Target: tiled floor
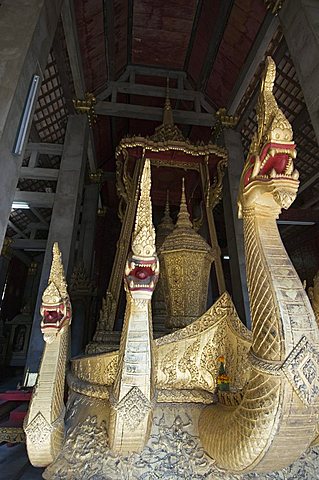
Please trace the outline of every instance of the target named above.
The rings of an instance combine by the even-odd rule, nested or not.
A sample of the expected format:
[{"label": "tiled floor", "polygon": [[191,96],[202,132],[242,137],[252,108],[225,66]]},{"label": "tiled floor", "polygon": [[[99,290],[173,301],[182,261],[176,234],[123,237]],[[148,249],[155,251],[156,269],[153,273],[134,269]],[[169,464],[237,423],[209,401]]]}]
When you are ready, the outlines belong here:
[{"label": "tiled floor", "polygon": [[42,479],[42,473],[44,469],[32,467],[29,461],[26,453],[26,449],[24,444],[18,444],[9,447],[5,444],[0,446],[0,480],[38,480]]}]

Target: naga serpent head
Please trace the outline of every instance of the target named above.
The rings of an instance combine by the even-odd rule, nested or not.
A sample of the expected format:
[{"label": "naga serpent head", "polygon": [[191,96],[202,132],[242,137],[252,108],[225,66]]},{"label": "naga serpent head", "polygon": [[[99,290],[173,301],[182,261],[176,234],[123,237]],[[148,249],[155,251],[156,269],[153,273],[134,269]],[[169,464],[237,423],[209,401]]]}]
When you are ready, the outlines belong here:
[{"label": "naga serpent head", "polygon": [[61,258],[61,253],[56,242],[53,247],[53,257],[48,285],[42,296],[42,303],[40,309],[40,313],[42,317],[41,324],[41,331],[44,336],[44,340],[48,343],[52,343],[58,334],[62,332],[71,322],[71,305],[64,276],[63,268]]},{"label": "naga serpent head", "polygon": [[132,252],[126,263],[124,282],[126,291],[130,293],[133,299],[141,299],[150,300],[158,279],[159,273],[159,262],[156,254],[155,235],[155,230],[152,221],[152,206],[150,194],[151,184],[151,175],[150,160],[146,158],[141,178],[140,191],[140,196],[137,208],[134,230],[132,236]]},{"label": "naga serpent head", "polygon": [[40,311],[42,317],[41,326],[41,330],[44,336],[44,340],[48,343],[51,343],[63,328],[71,323],[71,305],[68,297],[63,299],[56,285],[52,281],[48,286],[43,295]]},{"label": "naga serpent head", "polygon": [[239,217],[241,217],[242,209],[258,206],[271,208],[277,217],[283,207],[287,209],[295,199],[299,184],[299,173],[294,167],[293,161],[296,157],[296,152],[291,125],[278,106],[272,91],[274,83],[276,68],[272,59],[268,57],[266,63],[266,68],[262,82],[261,91],[257,107],[258,128],[253,138],[241,178],[239,196]]},{"label": "naga serpent head", "polygon": [[150,300],[159,277],[159,264],[157,256],[155,255],[151,257],[139,257],[135,255],[131,255],[126,263],[124,282],[126,291],[129,291],[133,299],[141,299]]}]

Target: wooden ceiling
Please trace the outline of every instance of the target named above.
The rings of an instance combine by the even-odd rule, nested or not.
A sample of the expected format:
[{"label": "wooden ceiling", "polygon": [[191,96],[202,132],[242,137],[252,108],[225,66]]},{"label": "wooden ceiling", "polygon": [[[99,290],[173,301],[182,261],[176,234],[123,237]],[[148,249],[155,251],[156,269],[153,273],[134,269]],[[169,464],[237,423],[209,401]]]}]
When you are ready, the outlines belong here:
[{"label": "wooden ceiling", "polygon": [[266,8],[263,0],[190,0],[186,2],[181,0],[76,0],[75,5],[76,19],[87,90],[96,92],[105,87],[107,81],[116,79],[123,71],[127,64],[142,65],[185,71],[194,88],[207,92],[216,108],[226,105],[229,96],[266,14]]}]

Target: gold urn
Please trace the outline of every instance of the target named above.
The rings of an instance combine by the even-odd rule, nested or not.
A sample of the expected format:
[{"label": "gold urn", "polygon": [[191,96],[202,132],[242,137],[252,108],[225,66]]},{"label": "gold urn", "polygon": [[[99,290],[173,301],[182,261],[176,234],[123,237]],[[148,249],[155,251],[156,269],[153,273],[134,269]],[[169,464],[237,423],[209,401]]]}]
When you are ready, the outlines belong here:
[{"label": "gold urn", "polygon": [[172,233],[167,236],[159,252],[162,259],[162,271],[163,281],[166,297],[166,301],[168,312],[166,323],[166,327],[172,329],[182,328],[188,325],[203,314],[206,311],[209,280],[211,265],[213,258],[210,247],[200,235],[196,233],[190,220],[185,197],[184,180],[183,178],[182,192],[180,208],[176,225]]}]

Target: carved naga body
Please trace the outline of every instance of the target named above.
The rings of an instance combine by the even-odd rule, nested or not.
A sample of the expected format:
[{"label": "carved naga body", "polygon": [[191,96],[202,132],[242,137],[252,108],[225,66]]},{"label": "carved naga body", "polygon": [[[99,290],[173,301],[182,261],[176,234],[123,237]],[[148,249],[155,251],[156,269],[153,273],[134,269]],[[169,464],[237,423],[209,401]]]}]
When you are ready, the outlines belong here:
[{"label": "carved naga body", "polygon": [[[44,474],[47,479],[78,479],[79,470],[83,479],[154,478],[214,478],[215,464],[228,472],[269,472],[288,465],[301,456],[316,437],[319,412],[319,330],[308,298],[282,244],[275,221],[282,208],[289,208],[298,190],[298,173],[292,166],[296,153],[290,124],[278,107],[272,92],[275,75],[275,64],[268,58],[258,106],[258,130],[253,140],[241,179],[239,206],[244,225],[247,272],[253,326],[251,334],[241,323],[228,294],[224,293],[206,313],[187,327],[153,341],[150,302],[159,275],[150,197],[150,164],[146,159],[141,181],[141,190],[132,242],[132,252],[127,261],[124,281],[127,303],[119,351],[74,358],[68,378],[70,392],[66,420],[66,439],[63,445],[63,388],[70,318],[70,308],[65,283],[56,283],[51,271],[48,295],[44,294],[42,311],[45,340],[53,340],[44,350],[37,388],[33,396],[26,425],[27,444],[30,461],[36,465],[51,465]],[[231,391],[218,392],[218,403],[215,397],[218,373],[217,360],[219,356],[226,357],[228,374],[232,385]],[[179,461],[178,455],[187,459],[179,470],[172,470]],[[181,429],[195,424],[193,436]],[[172,427],[164,428],[166,411]],[[44,432],[37,441],[36,432]],[[127,464],[128,471],[118,470]],[[202,468],[206,469],[205,476],[201,477]],[[211,458],[203,453],[200,444]]]},{"label": "carved naga body", "polygon": [[64,398],[64,391],[66,367],[69,356],[71,313],[71,307],[68,293],[58,244],[53,244],[53,257],[48,286],[43,294],[40,312],[42,316],[41,329],[44,337],[45,345],[38,377],[24,426],[28,453],[31,463],[37,466],[45,466],[52,462],[60,451],[64,440],[64,417],[65,413]]},{"label": "carved naga body", "polygon": [[112,391],[112,404],[110,414],[109,435],[110,445],[113,450],[123,454],[142,450],[148,438],[151,427],[152,413],[152,406],[154,399],[154,368],[151,306],[151,298],[159,275],[159,263],[156,255],[155,244],[155,232],[152,222],[152,211],[150,195],[151,182],[150,178],[150,162],[146,159],[141,181],[143,188],[138,206],[134,231],[132,241],[132,254],[127,261],[124,280],[127,303],[119,353],[118,368]]},{"label": "carved naga body", "polygon": [[[239,203],[239,210],[244,222],[245,247],[248,283],[252,318],[252,331],[253,337],[250,359],[252,366],[251,375],[241,403],[237,408],[230,410],[220,406],[210,407],[203,412],[199,423],[200,435],[205,449],[222,468],[233,471],[270,471],[290,464],[306,450],[316,435],[315,429],[319,412],[319,367],[318,363],[319,332],[309,300],[281,241],[275,220],[283,208],[288,208],[295,198],[299,184],[298,173],[292,165],[296,154],[290,125],[278,107],[272,93],[275,76],[275,64],[269,56],[258,107],[258,130],[254,138],[241,179]],[[295,428],[298,432],[298,441],[293,433]]]}]

